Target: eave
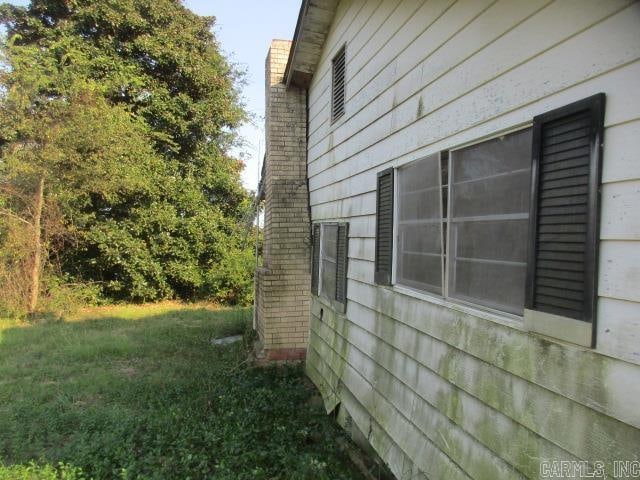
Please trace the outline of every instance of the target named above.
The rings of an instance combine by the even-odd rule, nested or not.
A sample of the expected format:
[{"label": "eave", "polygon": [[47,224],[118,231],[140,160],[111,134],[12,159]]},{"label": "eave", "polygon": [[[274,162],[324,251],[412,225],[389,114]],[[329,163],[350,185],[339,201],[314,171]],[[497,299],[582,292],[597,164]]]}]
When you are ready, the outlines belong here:
[{"label": "eave", "polygon": [[303,0],[301,6],[293,41],[284,77],[285,82],[288,86],[292,85],[304,88],[308,88],[319,62],[326,38],[335,15],[339,0]]}]

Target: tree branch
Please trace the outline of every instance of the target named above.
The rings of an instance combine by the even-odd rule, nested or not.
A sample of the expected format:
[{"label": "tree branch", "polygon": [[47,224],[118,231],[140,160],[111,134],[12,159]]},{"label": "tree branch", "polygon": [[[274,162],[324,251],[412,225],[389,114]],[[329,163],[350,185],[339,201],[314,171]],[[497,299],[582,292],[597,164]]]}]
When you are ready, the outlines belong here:
[{"label": "tree branch", "polygon": [[0,209],[0,215],[3,215],[12,218],[21,222],[33,228],[33,224],[22,218],[10,211],[5,209]]}]

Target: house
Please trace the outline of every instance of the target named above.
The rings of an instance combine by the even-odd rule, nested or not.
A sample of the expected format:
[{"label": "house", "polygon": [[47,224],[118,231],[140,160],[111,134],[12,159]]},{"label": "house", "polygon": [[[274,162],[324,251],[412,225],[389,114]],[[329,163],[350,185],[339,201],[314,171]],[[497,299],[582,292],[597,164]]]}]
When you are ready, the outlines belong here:
[{"label": "house", "polygon": [[303,0],[293,42],[274,40],[267,58],[267,92],[264,265],[257,273],[257,327],[266,360],[306,358],[306,371],[323,395],[327,412],[335,411],[345,428],[371,446],[399,479],[623,478],[623,473],[640,476],[640,3],[628,0]]}]

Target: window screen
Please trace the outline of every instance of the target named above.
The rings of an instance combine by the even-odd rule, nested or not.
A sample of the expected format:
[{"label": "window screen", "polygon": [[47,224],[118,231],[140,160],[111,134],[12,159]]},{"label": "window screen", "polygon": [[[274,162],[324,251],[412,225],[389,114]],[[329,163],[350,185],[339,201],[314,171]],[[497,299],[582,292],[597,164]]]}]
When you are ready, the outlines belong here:
[{"label": "window screen", "polygon": [[436,154],[408,165],[399,169],[397,173],[398,204],[397,209],[397,252],[396,283],[403,285],[442,295],[443,260],[442,253],[442,193],[440,155]]},{"label": "window screen", "polygon": [[336,294],[337,255],[338,225],[322,225],[321,248],[321,296],[334,301]]},{"label": "window screen", "polygon": [[526,270],[531,170],[531,153],[532,137],[531,128],[452,152],[450,164],[451,174],[451,205],[449,235],[449,296],[516,314],[523,314]]}]

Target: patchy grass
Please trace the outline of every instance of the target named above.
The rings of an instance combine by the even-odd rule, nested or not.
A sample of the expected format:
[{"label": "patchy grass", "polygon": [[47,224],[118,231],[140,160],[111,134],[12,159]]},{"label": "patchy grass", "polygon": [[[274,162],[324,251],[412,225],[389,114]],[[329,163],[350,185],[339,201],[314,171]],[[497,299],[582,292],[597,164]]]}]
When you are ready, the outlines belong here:
[{"label": "patchy grass", "polygon": [[210,339],[245,332],[250,321],[250,311],[165,305],[94,308],[64,322],[29,324],[0,318],[0,479],[199,479],[359,479],[335,440],[341,431],[310,398],[314,393],[299,368],[257,369],[245,363],[247,342],[224,346],[211,346]]}]

